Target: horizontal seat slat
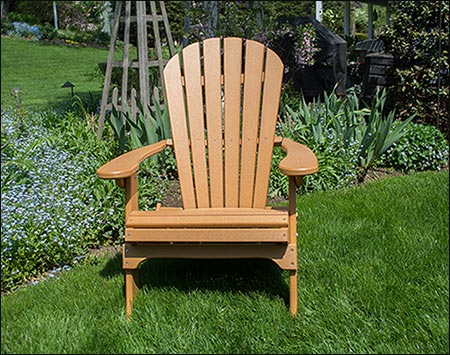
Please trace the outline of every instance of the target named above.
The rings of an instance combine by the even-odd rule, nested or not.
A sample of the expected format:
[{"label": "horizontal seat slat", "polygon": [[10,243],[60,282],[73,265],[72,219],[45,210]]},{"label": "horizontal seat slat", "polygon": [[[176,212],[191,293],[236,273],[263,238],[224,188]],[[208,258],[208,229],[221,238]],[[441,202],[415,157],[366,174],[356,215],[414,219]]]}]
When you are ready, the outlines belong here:
[{"label": "horizontal seat slat", "polygon": [[241,228],[223,228],[219,229],[215,228],[126,228],[125,237],[125,242],[195,242],[251,242],[274,242],[278,243],[283,242],[288,243],[288,228],[249,228],[245,229]]},{"label": "horizontal seat slat", "polygon": [[286,210],[239,208],[219,208],[193,209],[161,208],[154,211],[135,211],[131,212],[126,221],[126,227],[141,228],[241,228],[243,227],[274,228],[288,227],[288,214]]}]

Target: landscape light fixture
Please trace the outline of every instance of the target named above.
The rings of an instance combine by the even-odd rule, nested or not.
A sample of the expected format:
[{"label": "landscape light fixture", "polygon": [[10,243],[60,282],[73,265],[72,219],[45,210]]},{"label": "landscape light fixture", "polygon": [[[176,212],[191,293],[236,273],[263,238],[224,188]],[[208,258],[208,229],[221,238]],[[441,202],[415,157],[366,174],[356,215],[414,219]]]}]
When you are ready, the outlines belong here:
[{"label": "landscape light fixture", "polygon": [[21,106],[20,98],[21,88],[19,87],[13,87],[10,92],[13,97],[14,97],[16,105],[16,110],[20,110]]},{"label": "landscape light fixture", "polygon": [[71,89],[71,95],[73,98],[74,93],[73,92],[74,83],[73,85],[70,81],[66,81],[62,86],[62,88],[65,88],[70,87]]}]

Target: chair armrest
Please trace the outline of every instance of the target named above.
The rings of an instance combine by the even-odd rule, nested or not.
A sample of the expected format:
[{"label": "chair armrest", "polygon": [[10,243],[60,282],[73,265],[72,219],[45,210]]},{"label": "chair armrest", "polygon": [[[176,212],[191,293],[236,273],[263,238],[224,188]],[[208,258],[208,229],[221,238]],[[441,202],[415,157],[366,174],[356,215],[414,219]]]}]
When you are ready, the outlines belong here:
[{"label": "chair armrest", "polygon": [[310,174],[314,173],[318,171],[318,161],[316,156],[309,148],[302,144],[295,142],[290,139],[284,138],[281,143],[282,148],[286,151],[287,155],[280,163],[279,168],[282,173],[289,176],[301,176]]},{"label": "chair armrest", "polygon": [[123,154],[113,159],[96,170],[96,174],[101,178],[110,179],[117,179],[130,177],[139,170],[139,164],[147,158],[162,151],[166,146],[171,144],[168,140],[162,140],[162,141],[133,150]]}]

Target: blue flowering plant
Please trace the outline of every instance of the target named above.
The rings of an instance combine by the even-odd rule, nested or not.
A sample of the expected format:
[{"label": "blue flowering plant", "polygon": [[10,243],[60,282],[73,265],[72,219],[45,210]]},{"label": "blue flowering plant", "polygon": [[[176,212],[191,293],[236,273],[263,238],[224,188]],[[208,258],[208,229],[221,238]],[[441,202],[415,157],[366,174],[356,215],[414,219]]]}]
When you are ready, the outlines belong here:
[{"label": "blue flowering plant", "polygon": [[11,23],[12,28],[6,33],[10,36],[20,37],[32,39],[39,40],[43,37],[40,31],[39,26],[35,25],[32,25],[32,26],[27,23],[23,22],[17,22],[17,21]]},{"label": "blue flowering plant", "polygon": [[103,193],[101,188],[92,188],[102,183],[95,177],[95,170],[102,163],[92,151],[84,149],[66,149],[67,137],[59,137],[43,124],[50,119],[45,114],[28,113],[20,127],[16,116],[10,112],[2,112],[1,123],[1,272],[1,292],[13,289],[24,282],[49,270],[67,267],[77,262],[93,244],[98,243],[102,234],[108,233],[105,228],[120,208],[121,200],[110,186],[104,186]]}]

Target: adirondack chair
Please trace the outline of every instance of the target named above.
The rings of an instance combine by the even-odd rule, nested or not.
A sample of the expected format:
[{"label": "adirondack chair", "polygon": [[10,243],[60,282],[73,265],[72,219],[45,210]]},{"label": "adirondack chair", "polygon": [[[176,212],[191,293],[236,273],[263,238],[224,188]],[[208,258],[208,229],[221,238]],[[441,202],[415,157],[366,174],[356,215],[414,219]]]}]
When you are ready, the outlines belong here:
[{"label": "adirondack chair", "polygon": [[[138,265],[148,258],[264,258],[273,260],[281,269],[290,270],[290,312],[295,316],[297,308],[296,188],[304,176],[318,171],[318,162],[313,152],[303,144],[274,136],[283,74],[283,63],[274,51],[255,41],[231,38],[211,38],[188,46],[169,60],[164,70],[164,80],[172,133],[172,138],[128,152],[112,160],[98,169],[97,174],[100,178],[115,179],[125,190],[126,197],[125,216],[125,241],[123,247],[123,268],[125,272],[126,315],[131,315],[133,299],[137,291]],[[167,146],[172,147],[175,153],[183,204],[181,208],[157,206],[155,210],[145,211],[138,209],[138,185],[137,176],[140,163],[149,157],[160,152]],[[287,208],[272,208],[266,204],[272,155],[274,145],[281,145],[287,153],[278,168],[289,177],[289,204]]]}]

